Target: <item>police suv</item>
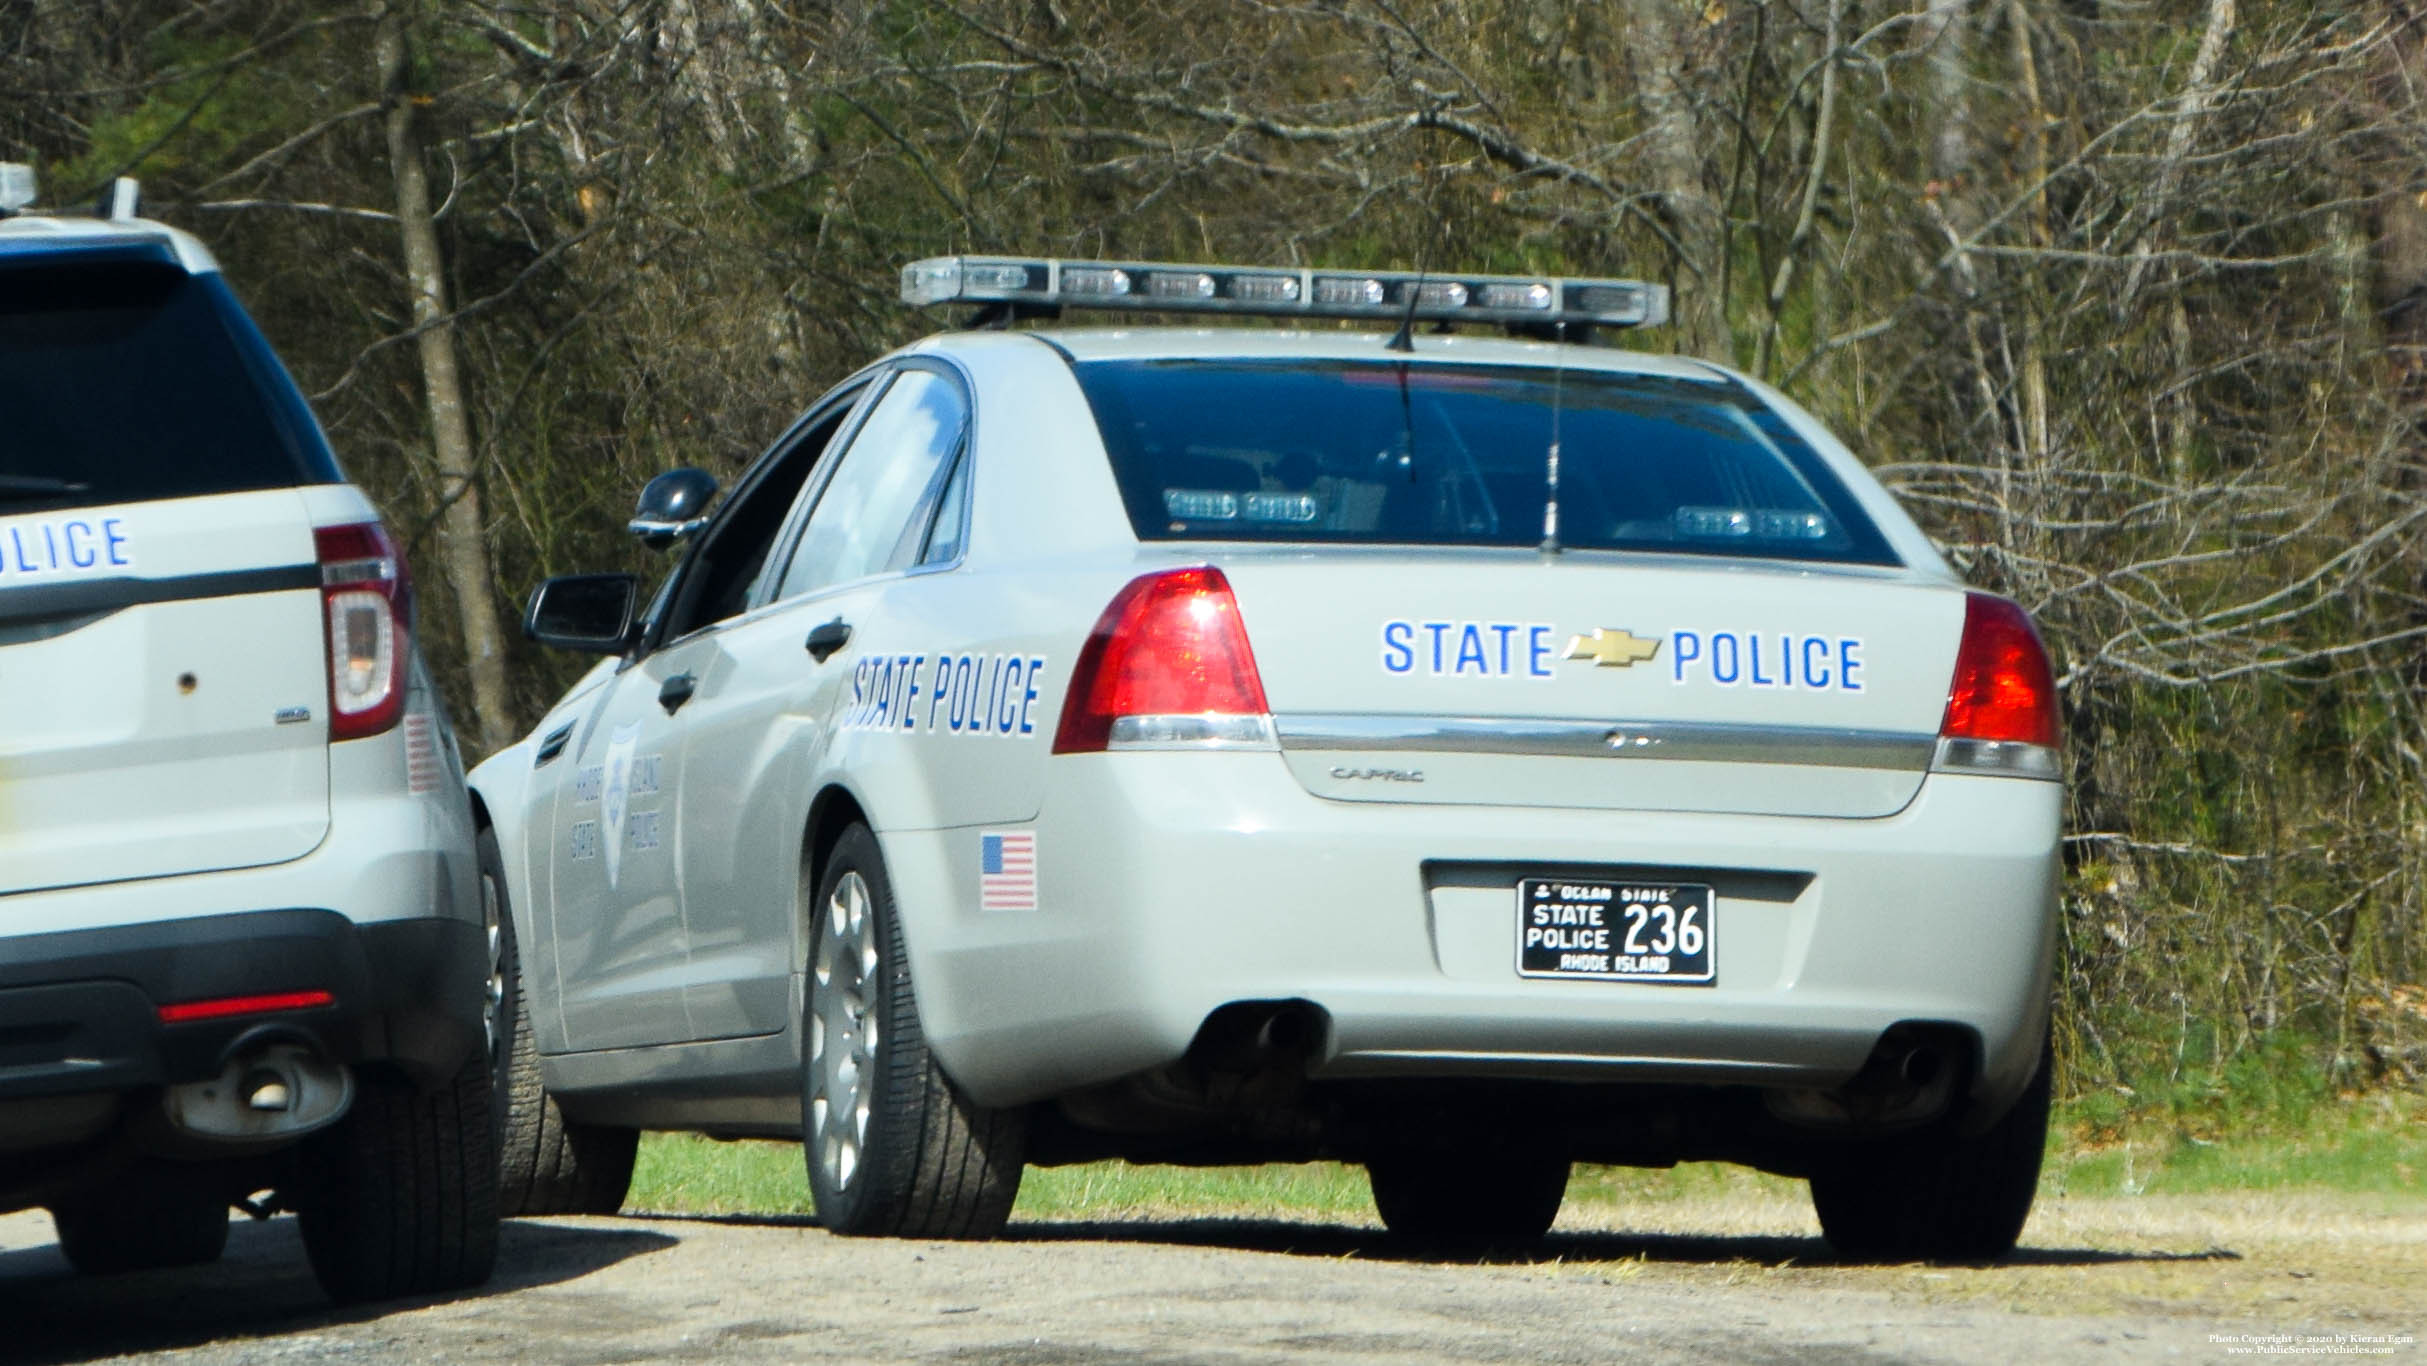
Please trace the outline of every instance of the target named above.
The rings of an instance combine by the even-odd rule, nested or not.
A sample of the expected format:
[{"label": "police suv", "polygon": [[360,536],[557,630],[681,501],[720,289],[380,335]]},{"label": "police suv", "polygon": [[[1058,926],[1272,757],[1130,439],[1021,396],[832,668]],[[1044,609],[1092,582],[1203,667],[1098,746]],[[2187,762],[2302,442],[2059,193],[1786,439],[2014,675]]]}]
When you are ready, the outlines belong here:
[{"label": "police suv", "polygon": [[[653,599],[624,574],[549,580],[525,623],[537,640],[606,655],[525,740],[476,769],[519,931],[534,1074],[572,1172],[626,1161],[635,1128],[801,1138],[820,1219],[841,1232],[980,1237],[1001,1228],[1026,1162],[1361,1162],[1387,1227],[1420,1238],[1532,1238],[1553,1223],[1573,1164],[1730,1160],[1809,1179],[1826,1236],[1849,1256],[1991,1258],[2011,1249],[2028,1214],[2044,1136],[2059,811],[2057,700],[2041,642],[2014,603],[1968,590],[1856,459],[1796,404],[1750,378],[1699,361],[1578,344],[1587,332],[1663,321],[1666,291],[1627,281],[949,257],[905,269],[907,303],[976,306],[994,324],[1079,308],[1368,322],[1374,330],[958,330],[881,359],[815,403],[710,513],[707,475],[679,470],[645,489],[633,531],[686,549]],[[598,1183],[551,1198],[609,1206]]]},{"label": "police suv", "polygon": [[0,165],[0,716],[0,1098],[0,1210],[48,1206],[66,1259],[86,1274],[203,1262],[221,1254],[232,1204],[295,1210],[314,1272],[334,1297],[356,1299],[468,1286],[488,1277],[497,1231],[490,1002],[502,990],[477,876],[471,811],[452,733],[414,643],[404,560],[370,504],[343,476],[308,408],[197,240],[134,215],[133,182],[119,181],[105,217],[32,215],[26,168]]}]

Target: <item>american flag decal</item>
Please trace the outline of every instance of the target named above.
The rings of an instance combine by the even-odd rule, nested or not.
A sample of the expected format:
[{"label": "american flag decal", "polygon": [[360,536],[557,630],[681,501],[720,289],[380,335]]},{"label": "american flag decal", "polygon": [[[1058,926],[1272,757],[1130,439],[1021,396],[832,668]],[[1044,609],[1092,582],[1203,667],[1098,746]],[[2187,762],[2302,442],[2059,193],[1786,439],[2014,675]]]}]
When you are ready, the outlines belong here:
[{"label": "american flag decal", "polygon": [[1033,831],[991,832],[981,834],[980,910],[993,911],[1024,911],[1037,909],[1036,839]]}]

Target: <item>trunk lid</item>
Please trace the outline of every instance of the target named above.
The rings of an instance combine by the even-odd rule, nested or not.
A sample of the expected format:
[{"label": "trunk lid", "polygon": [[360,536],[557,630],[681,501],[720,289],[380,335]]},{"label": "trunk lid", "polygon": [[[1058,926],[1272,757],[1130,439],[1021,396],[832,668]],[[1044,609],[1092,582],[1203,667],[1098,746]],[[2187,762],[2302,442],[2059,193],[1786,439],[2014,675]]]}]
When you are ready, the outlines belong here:
[{"label": "trunk lid", "polygon": [[1289,768],[1310,793],[1334,800],[1864,817],[1891,815],[1912,800],[1928,770],[1965,619],[1963,591],[1886,569],[1774,566],[1703,558],[1571,553],[1546,561],[1536,553],[1486,549],[1395,551],[1355,548],[1259,553],[1226,546],[1216,558],[1234,588]]}]

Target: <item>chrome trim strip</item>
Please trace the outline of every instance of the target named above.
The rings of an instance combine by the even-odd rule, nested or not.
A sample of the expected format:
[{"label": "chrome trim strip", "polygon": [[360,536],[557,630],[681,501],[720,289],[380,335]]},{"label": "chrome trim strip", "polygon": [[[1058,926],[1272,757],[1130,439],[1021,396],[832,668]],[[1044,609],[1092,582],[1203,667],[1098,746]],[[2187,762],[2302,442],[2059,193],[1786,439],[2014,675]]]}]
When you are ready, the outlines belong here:
[{"label": "chrome trim strip", "polygon": [[1930,766],[1939,742],[1934,734],[1760,724],[1659,721],[1336,714],[1289,714],[1273,718],[1282,750],[1454,753],[1778,764],[1922,772]]},{"label": "chrome trim strip", "polygon": [[1270,751],[1276,748],[1271,717],[1260,714],[1207,714],[1193,715],[1138,714],[1115,717],[1111,723],[1105,749],[1112,751],[1155,750],[1249,750]]}]

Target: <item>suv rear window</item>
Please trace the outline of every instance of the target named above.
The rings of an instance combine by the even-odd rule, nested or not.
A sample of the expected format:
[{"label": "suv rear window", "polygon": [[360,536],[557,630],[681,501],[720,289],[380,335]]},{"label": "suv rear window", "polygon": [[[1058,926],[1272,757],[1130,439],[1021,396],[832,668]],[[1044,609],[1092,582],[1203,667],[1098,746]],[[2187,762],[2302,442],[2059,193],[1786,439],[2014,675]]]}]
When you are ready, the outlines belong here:
[{"label": "suv rear window", "polygon": [[1755,395],[1734,384],[1535,368],[1391,362],[1095,361],[1074,366],[1099,424],[1136,533],[1144,540],[1238,540],[1470,546],[1535,545],[1544,540],[1548,453],[1555,431],[1559,446],[1558,537],[1566,547],[1898,564],[1884,539],[1819,456]]},{"label": "suv rear window", "polygon": [[101,505],[337,481],[333,460],[292,385],[216,274],[191,275],[172,266],[125,260],[0,267],[0,513]]}]

